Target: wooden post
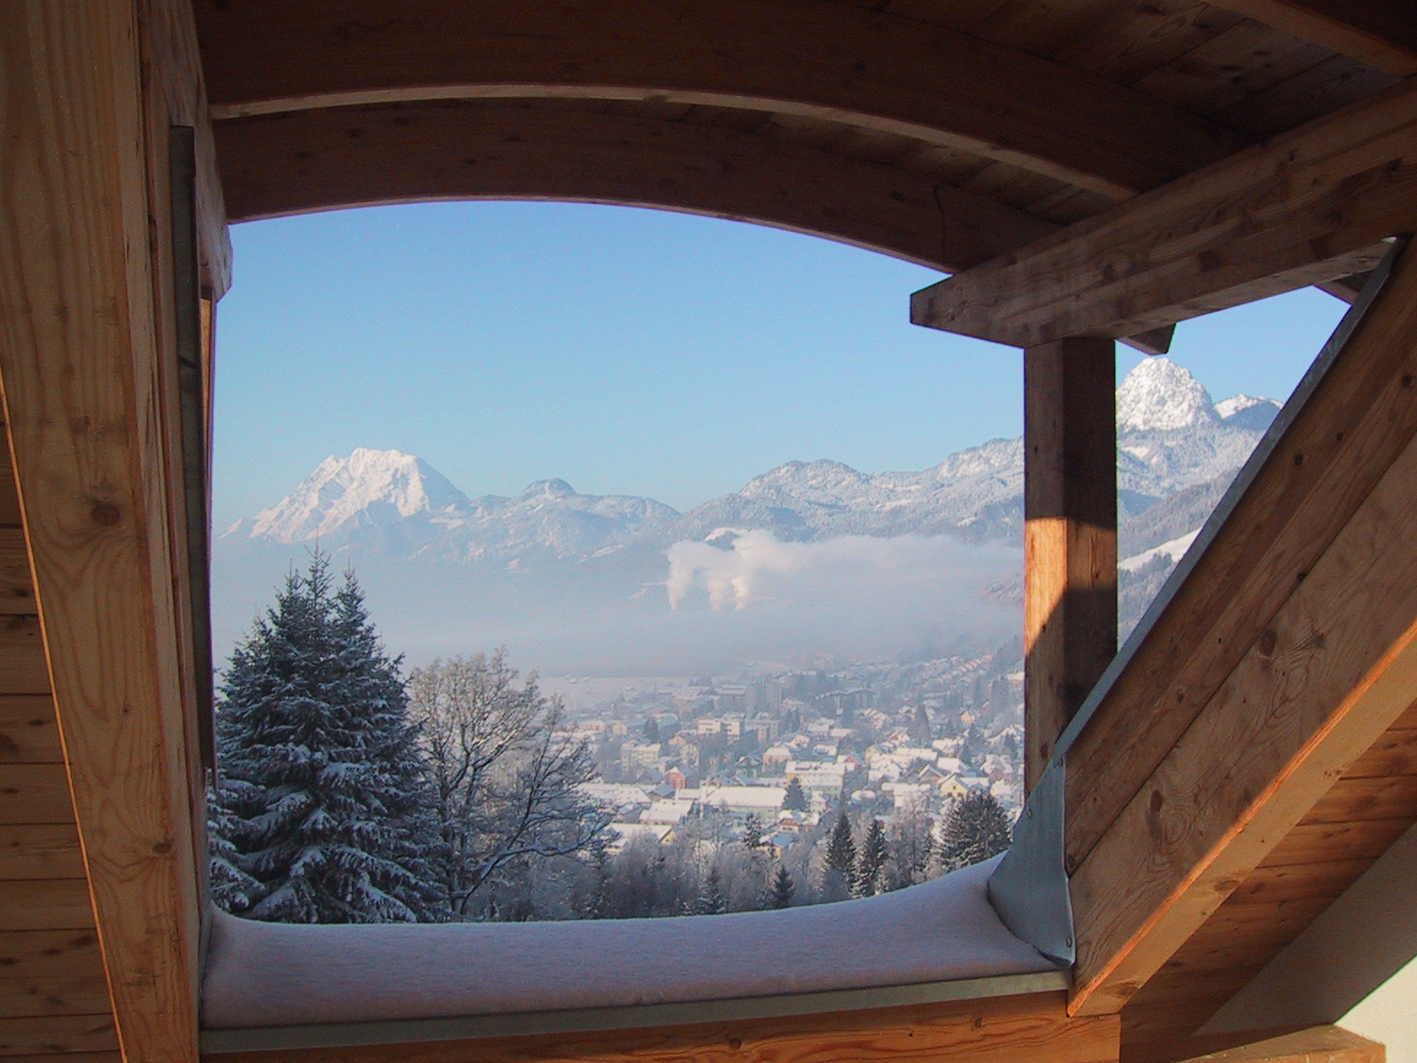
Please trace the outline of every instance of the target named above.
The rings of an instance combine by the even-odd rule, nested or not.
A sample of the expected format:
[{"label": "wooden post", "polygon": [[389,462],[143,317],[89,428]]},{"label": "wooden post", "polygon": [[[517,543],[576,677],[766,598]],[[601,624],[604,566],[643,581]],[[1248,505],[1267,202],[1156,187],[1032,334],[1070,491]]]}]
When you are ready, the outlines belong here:
[{"label": "wooden post", "polygon": [[1051,757],[1056,740],[1117,651],[1117,580],[1115,382],[1115,348],[1112,340],[1084,337],[1056,341],[1025,350],[1025,780],[1030,791]]}]

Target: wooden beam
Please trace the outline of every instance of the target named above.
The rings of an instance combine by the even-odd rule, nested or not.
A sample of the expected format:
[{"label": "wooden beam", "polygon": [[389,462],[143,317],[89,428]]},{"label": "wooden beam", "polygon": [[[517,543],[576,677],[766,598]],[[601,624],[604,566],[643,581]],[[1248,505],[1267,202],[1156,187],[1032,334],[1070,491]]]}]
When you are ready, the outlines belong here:
[{"label": "wooden beam", "polygon": [[1411,498],[1417,495],[1417,441],[1411,441],[1300,582],[1288,582],[1291,593],[1214,695],[1071,877],[1078,943],[1076,982],[1071,1007],[1076,1013],[1116,1012],[1206,920],[1331,786],[1411,704],[1417,685],[1417,602],[1405,590],[1417,576],[1417,530],[1407,518]]},{"label": "wooden beam", "polygon": [[1371,269],[1381,256],[1380,240],[1417,229],[1417,83],[1405,83],[1070,227],[1034,244],[914,293],[911,320],[918,324],[1025,348],[1070,335],[1128,336],[1261,297]]},{"label": "wooden beam", "polygon": [[1068,749],[1067,858],[1070,873],[1076,869],[1178,741],[1356,511],[1417,431],[1417,345],[1417,256],[1404,253],[1383,290],[1316,382],[1286,429],[1215,536],[1129,657],[1114,675],[1088,723]]},{"label": "wooden beam", "polygon": [[1385,72],[1406,77],[1417,73],[1417,15],[1408,3],[1394,3],[1389,0],[1209,0],[1215,5],[1358,60]]},{"label": "wooden beam", "polygon": [[753,221],[822,235],[942,269],[959,269],[1055,230],[1052,225],[979,196],[892,166],[859,161],[825,150],[739,130],[554,106],[456,102],[303,111],[220,123],[216,136],[229,213],[235,221],[336,207],[399,201],[478,198],[572,200],[654,206]]},{"label": "wooden beam", "polygon": [[396,1063],[415,1058],[421,1063],[557,1063],[591,1059],[615,1063],[740,1063],[745,1060],[845,1059],[917,1063],[1116,1063],[1120,1028],[1116,1015],[1083,1020],[1067,1018],[1064,993],[915,1006],[682,1026],[380,1045],[203,1054],[204,1063]]},{"label": "wooden beam", "polygon": [[1371,275],[1368,271],[1319,283],[1316,287],[1350,305],[1354,303]]},{"label": "wooden beam", "polygon": [[911,18],[849,4],[786,0],[729,0],[709,6],[691,1],[609,0],[550,8],[538,4],[454,5],[418,0],[402,4],[395,18],[379,0],[316,0],[294,5],[273,0],[233,5],[204,0],[196,4],[209,90],[219,119],[308,108],[452,98],[504,97],[656,100],[811,117],[983,155],[1121,199],[1219,159],[1243,145],[1222,127],[1131,89],[1049,61]]},{"label": "wooden beam", "polygon": [[231,287],[231,248],[224,204],[221,176],[217,170],[214,141],[194,17],[190,4],[177,0],[138,0],[138,11],[143,34],[144,60],[148,63],[149,93],[160,99],[166,124],[192,127],[195,133],[197,238],[203,286],[217,300]]},{"label": "wooden beam", "polygon": [[1298,1030],[1256,1031],[1192,1037],[1149,1046],[1146,1051],[1124,1053],[1125,1063],[1385,1063],[1386,1053],[1382,1045],[1336,1026],[1317,1026]]},{"label": "wooden beam", "polygon": [[1025,777],[1030,791],[1051,758],[1056,741],[1117,651],[1117,519],[1115,396],[1116,350],[1113,341],[1082,338],[1060,341],[1030,349],[1024,355],[1025,427]]},{"label": "wooden beam", "polygon": [[0,62],[7,108],[4,169],[0,169],[0,251],[0,383],[68,773],[122,1052],[132,1061],[191,1061],[197,1057],[197,856],[193,849],[177,591],[174,528],[183,518],[169,478],[174,433],[166,387],[170,334],[155,287],[167,223],[150,189],[166,177],[166,146],[154,144],[136,4],[94,3],[53,5],[38,0],[0,5]]}]

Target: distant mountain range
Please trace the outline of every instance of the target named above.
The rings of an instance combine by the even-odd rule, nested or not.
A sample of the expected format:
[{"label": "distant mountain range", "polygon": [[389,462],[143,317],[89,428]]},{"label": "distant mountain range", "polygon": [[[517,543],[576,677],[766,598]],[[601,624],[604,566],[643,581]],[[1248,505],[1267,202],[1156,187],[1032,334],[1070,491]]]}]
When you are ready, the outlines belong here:
[{"label": "distant mountain range", "polygon": [[[739,491],[704,503],[685,513],[646,497],[582,495],[559,478],[534,482],[516,497],[486,496],[470,499],[421,458],[392,450],[357,449],[345,459],[329,457],[279,503],[230,527],[221,538],[226,543],[243,538],[287,545],[318,540],[326,550],[358,554],[379,551],[389,556],[526,565],[537,561],[583,559],[635,543],[669,544],[679,540],[708,538],[721,528],[771,530],[779,540],[805,542],[847,535],[955,535],[978,541],[1007,538],[1021,531],[1023,478],[1021,439],[995,440],[947,457],[941,464],[922,471],[864,473],[836,461],[787,462],[752,479]],[[1188,371],[1163,357],[1142,362],[1117,390],[1118,478],[1123,516],[1136,517],[1176,493],[1234,474],[1278,411],[1275,401],[1239,396],[1216,404]]]},{"label": "distant mountain range", "polygon": [[[667,609],[663,598],[645,591],[666,579],[666,552],[674,543],[701,542],[728,549],[743,532],[770,532],[777,543],[823,543],[848,537],[939,539],[977,546],[1019,543],[1022,529],[1023,441],[999,439],[951,455],[934,467],[916,472],[862,472],[835,461],[788,462],[757,476],[739,490],[682,513],[649,497],[582,495],[560,479],[537,481],[515,497],[467,496],[420,458],[393,450],[357,449],[346,458],[329,457],[277,504],[228,528],[214,546],[219,635],[234,639],[272,583],[314,543],[354,567],[386,597],[419,596],[529,619],[542,604],[563,611],[572,603],[603,616],[631,599]],[[1240,395],[1216,404],[1192,374],[1165,358],[1151,358],[1132,371],[1117,392],[1119,506],[1124,556],[1156,548],[1197,528],[1279,410],[1276,401]],[[417,600],[394,604],[400,615],[416,610]]]}]

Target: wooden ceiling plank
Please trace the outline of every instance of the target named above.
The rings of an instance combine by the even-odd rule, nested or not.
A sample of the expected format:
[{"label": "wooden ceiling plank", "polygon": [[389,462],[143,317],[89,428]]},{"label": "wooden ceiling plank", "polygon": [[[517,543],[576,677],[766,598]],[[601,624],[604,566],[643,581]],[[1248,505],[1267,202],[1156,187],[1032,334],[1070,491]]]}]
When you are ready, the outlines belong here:
[{"label": "wooden ceiling plank", "polygon": [[1227,904],[1239,902],[1263,903],[1322,897],[1335,898],[1373,864],[1371,857],[1350,859],[1330,859],[1315,863],[1272,866],[1261,865],[1232,894]]},{"label": "wooden ceiling plank", "polygon": [[63,764],[22,764],[0,763],[0,824],[44,824],[61,825],[74,823],[74,808],[70,794],[68,778]]},{"label": "wooden ceiling plank", "polygon": [[[1417,527],[1405,531],[1407,502],[1417,491],[1417,447],[1411,442],[1249,649],[1233,672],[1071,878],[1079,951],[1072,1010],[1082,1014],[1118,1010],[1198,929],[1330,786],[1410,704],[1417,685],[1417,606],[1404,587],[1417,579]],[[1119,877],[1117,868],[1139,869]],[[1284,922],[1271,911],[1270,925]]]},{"label": "wooden ceiling plank", "polygon": [[1409,729],[1390,729],[1345,773],[1344,780],[1417,775],[1417,732]]},{"label": "wooden ceiling plank", "polygon": [[204,0],[196,5],[209,93],[218,119],[301,108],[486,96],[663,99],[798,114],[960,148],[1122,198],[1213,162],[1242,145],[1223,127],[1141,93],[1027,53],[887,12],[796,0],[732,0],[717,4],[616,0],[559,8],[494,5],[443,5],[411,0],[394,16],[373,0],[312,0],[296,5],[273,0],[232,6]]},{"label": "wooden ceiling plank", "polygon": [[919,291],[911,298],[913,322],[1024,348],[1070,335],[1128,336],[1231,305],[1372,267],[1378,241],[1417,226],[1417,85],[1404,85],[1310,124],[1009,254]]},{"label": "wooden ceiling plank", "polygon": [[19,503],[14,482],[13,469],[8,459],[8,452],[0,456],[0,528],[20,528],[21,522]]},{"label": "wooden ceiling plank", "polygon": [[1382,0],[1208,0],[1215,5],[1363,62],[1385,72],[1405,77],[1417,74],[1417,14],[1410,5]]},{"label": "wooden ceiling plank", "polygon": [[0,1058],[28,1055],[62,1059],[69,1053],[113,1051],[118,1048],[111,1015],[101,1014],[84,1016],[69,1015],[9,1018],[0,1018]]},{"label": "wooden ceiling plank", "polygon": [[109,1010],[109,999],[106,981],[100,972],[96,970],[93,974],[68,977],[10,978],[0,972],[0,1018],[31,1017],[51,1015],[101,1015]]},{"label": "wooden ceiling plank", "polygon": [[45,658],[40,623],[36,615],[0,615],[0,695],[46,695],[50,689],[50,679]]},{"label": "wooden ceiling plank", "polygon": [[1055,55],[1056,60],[1119,83],[1131,85],[1150,72],[1174,62],[1235,25],[1242,17],[1197,0],[1158,0],[1152,3],[1127,7],[1115,18],[1077,36],[1073,42]]},{"label": "wooden ceiling plank", "polygon": [[1287,80],[1246,98],[1221,112],[1222,120],[1257,140],[1265,139],[1388,89],[1402,79],[1372,69],[1344,56],[1334,56]]},{"label": "wooden ceiling plank", "polygon": [[12,696],[0,695],[0,763],[63,763],[63,754],[59,739],[52,700],[47,696]]},{"label": "wooden ceiling plank", "polygon": [[579,200],[657,206],[755,221],[831,237],[938,268],[957,269],[1054,230],[1052,224],[910,172],[754,134],[619,115],[593,115],[567,108],[526,108],[513,105],[441,103],[301,112],[221,123],[217,129],[218,151],[233,221],[332,207],[423,199],[518,198]]},{"label": "wooden ceiling plank", "polygon": [[85,875],[76,829],[72,821],[62,824],[14,824],[0,825],[0,880],[59,878],[79,877]]},{"label": "wooden ceiling plank", "polygon": [[96,974],[103,977],[103,969],[96,932],[89,930],[50,930],[16,931],[0,930],[0,970],[8,979],[87,977]]},{"label": "wooden ceiling plank", "polygon": [[1336,1026],[1320,1026],[1302,1029],[1269,1032],[1251,1031],[1175,1039],[1168,1044],[1149,1046],[1149,1050],[1124,1053],[1125,1063],[1384,1063],[1385,1053],[1382,1045]]},{"label": "wooden ceiling plank", "polygon": [[0,615],[32,614],[37,612],[27,554],[22,529],[0,526]]},{"label": "wooden ceiling plank", "polygon": [[0,925],[10,930],[85,929],[95,925],[86,877],[62,879],[9,881],[0,886]]},{"label": "wooden ceiling plank", "polygon": [[1383,821],[1399,818],[1417,820],[1417,776],[1401,775],[1388,778],[1341,778],[1313,806],[1304,818],[1307,823],[1353,823],[1375,820]]},{"label": "wooden ceiling plank", "polygon": [[1409,818],[1338,824],[1301,822],[1265,859],[1260,866],[1264,868],[1288,867],[1330,861],[1364,860],[1371,862],[1379,857],[1413,825]]},{"label": "wooden ceiling plank", "polygon": [[[0,59],[7,109],[7,164],[0,176],[0,195],[28,209],[0,214],[0,378],[59,720],[120,1040],[128,1058],[162,1063],[197,1059],[198,902],[176,606],[181,490],[167,481],[175,432],[163,383],[176,373],[170,331],[158,322],[152,253],[162,254],[166,225],[149,183],[166,185],[168,158],[149,123],[137,3],[55,5],[38,1],[0,5]],[[0,765],[0,780],[14,772],[52,766]]]},{"label": "wooden ceiling plank", "polygon": [[620,1030],[610,1042],[604,1032],[480,1038],[475,1040],[203,1054],[203,1063],[404,1063],[414,1057],[421,1063],[560,1063],[591,1058],[609,1063],[741,1063],[745,1060],[888,1060],[908,1063],[1117,1063],[1119,1027],[1116,1015],[1081,1021],[1067,1018],[1064,993],[915,1006],[648,1029]]},{"label": "wooden ceiling plank", "polygon": [[1208,115],[1220,113],[1250,97],[1298,75],[1330,57],[1327,50],[1291,37],[1256,22],[1241,20],[1170,63],[1156,68],[1135,81],[1137,89]]}]

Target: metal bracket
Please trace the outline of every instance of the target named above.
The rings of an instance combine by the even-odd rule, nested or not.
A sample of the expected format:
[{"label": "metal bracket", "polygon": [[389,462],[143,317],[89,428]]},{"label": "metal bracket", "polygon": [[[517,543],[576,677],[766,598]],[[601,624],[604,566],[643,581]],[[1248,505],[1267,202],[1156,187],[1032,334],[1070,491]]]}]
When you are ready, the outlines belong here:
[{"label": "metal bracket", "polygon": [[1014,829],[1013,844],[988,882],[988,898],[1003,922],[1014,935],[1061,965],[1072,966],[1076,956],[1074,927],[1064,849],[1065,760],[1059,755],[1050,763],[1032,791]]}]

